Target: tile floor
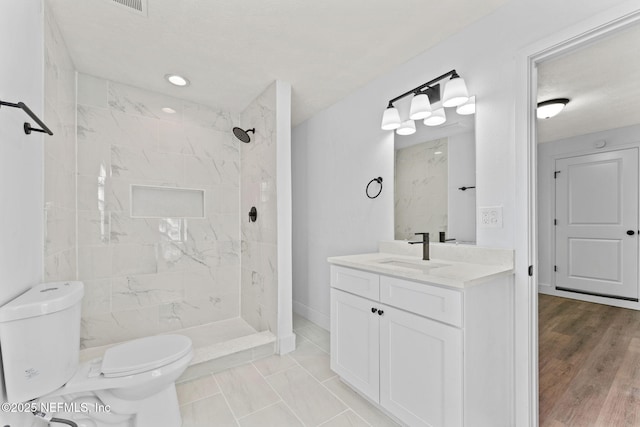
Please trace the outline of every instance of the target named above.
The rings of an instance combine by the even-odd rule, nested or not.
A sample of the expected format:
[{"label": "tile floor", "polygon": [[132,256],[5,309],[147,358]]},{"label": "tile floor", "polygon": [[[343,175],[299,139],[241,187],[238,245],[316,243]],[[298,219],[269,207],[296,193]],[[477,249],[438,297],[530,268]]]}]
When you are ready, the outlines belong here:
[{"label": "tile floor", "polygon": [[178,384],[177,388],[183,419],[183,427],[221,427],[225,426],[256,427],[320,426],[327,427],[370,426],[398,426],[396,423],[341,382],[329,367],[329,333],[300,316],[294,315],[294,330],[297,336],[297,349],[284,357],[276,355],[215,374]]}]

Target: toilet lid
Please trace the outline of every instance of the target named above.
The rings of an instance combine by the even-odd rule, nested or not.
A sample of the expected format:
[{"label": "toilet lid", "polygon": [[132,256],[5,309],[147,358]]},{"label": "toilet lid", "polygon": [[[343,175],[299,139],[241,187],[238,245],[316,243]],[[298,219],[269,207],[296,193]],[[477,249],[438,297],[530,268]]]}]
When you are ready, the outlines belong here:
[{"label": "toilet lid", "polygon": [[190,352],[192,347],[191,341],[188,337],[180,335],[163,335],[142,338],[134,340],[109,348],[104,355],[101,367],[101,371],[105,377],[118,377],[131,375],[155,369],[173,362],[184,356]]}]

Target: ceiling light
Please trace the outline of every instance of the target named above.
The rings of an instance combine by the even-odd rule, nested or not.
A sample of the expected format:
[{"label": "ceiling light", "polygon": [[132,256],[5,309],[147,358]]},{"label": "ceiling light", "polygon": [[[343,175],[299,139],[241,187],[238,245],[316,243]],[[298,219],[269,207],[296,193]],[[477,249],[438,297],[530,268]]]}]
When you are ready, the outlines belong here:
[{"label": "ceiling light", "polygon": [[475,114],[475,96],[471,96],[466,103],[465,103],[461,105],[456,108],[456,112],[460,115],[468,115]]},{"label": "ceiling light", "polygon": [[569,101],[569,99],[565,98],[559,98],[557,99],[553,99],[541,102],[537,104],[537,111],[536,109],[537,118],[542,119],[547,119],[555,116],[561,112]]},{"label": "ceiling light", "polygon": [[442,151],[437,151],[433,154],[438,155],[442,154]]},{"label": "ceiling light", "polygon": [[164,107],[160,109],[165,113],[170,114],[175,114],[176,112],[177,111],[170,107]]},{"label": "ceiling light", "polygon": [[390,103],[388,107],[384,110],[381,127],[384,130],[393,130],[397,129],[401,126],[401,122],[398,110]]},{"label": "ceiling light", "polygon": [[437,126],[442,124],[446,122],[446,116],[444,108],[443,109],[442,107],[432,112],[432,115],[424,120],[424,124],[427,126]]},{"label": "ceiling light", "polygon": [[409,120],[402,122],[401,126],[395,132],[399,135],[404,135],[402,136],[410,135],[416,132],[416,128],[415,123],[413,120]]},{"label": "ceiling light", "polygon": [[428,117],[432,114],[432,110],[429,98],[426,93],[418,93],[411,99],[410,113],[409,118],[413,120],[419,120],[424,119]]},{"label": "ceiling light", "polygon": [[164,76],[169,82],[176,86],[179,86],[184,87],[189,85],[190,84],[189,80],[184,77],[181,76],[176,74],[168,74]]},{"label": "ceiling light", "polygon": [[445,84],[442,105],[445,107],[456,107],[468,102],[469,97],[465,81],[454,71],[449,81]]}]

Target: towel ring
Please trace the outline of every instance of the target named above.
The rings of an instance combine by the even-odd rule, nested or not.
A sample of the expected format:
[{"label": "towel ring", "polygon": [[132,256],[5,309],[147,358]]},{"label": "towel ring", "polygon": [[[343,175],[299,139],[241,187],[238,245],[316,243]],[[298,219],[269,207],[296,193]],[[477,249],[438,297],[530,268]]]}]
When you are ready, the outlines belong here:
[{"label": "towel ring", "polygon": [[[378,197],[381,193],[383,187],[382,184],[383,180],[382,177],[376,177],[378,178],[374,178],[367,184],[365,192],[368,198],[373,199]],[[379,191],[373,196],[372,197],[369,193],[369,189],[370,185],[374,182],[376,182],[381,185],[380,186]]]}]

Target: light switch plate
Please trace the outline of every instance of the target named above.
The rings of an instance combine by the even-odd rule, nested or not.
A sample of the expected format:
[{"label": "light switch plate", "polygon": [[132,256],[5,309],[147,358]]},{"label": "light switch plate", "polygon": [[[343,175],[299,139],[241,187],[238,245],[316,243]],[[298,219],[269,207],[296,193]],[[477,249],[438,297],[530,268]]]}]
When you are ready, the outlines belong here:
[{"label": "light switch plate", "polygon": [[478,207],[478,223],[479,227],[484,228],[503,228],[503,210],[502,206],[495,206],[491,207]]}]

